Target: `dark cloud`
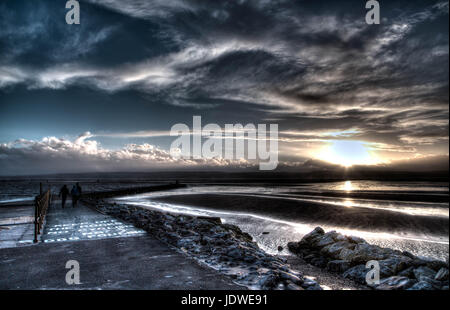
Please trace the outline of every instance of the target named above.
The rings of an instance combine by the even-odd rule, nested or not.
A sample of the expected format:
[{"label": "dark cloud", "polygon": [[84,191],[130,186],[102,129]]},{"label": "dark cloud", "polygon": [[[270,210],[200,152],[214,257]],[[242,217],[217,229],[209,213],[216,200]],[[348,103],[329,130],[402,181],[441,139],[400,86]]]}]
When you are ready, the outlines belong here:
[{"label": "dark cloud", "polygon": [[[307,140],[314,144],[333,138],[326,133],[350,131],[343,139],[358,139],[374,143],[375,148],[408,154],[448,153],[448,1],[390,1],[381,3],[381,25],[366,25],[364,18],[366,11],[361,1],[239,1],[176,0],[172,1],[116,0],[95,0],[81,1],[82,14],[80,26],[65,25],[65,6],[52,1],[5,0],[0,5],[0,108],[4,115],[25,121],[26,117],[13,107],[21,98],[39,93],[36,104],[44,108],[63,100],[69,109],[93,111],[92,105],[99,107],[112,106],[103,115],[76,120],[59,127],[58,136],[83,131],[74,122],[88,126],[83,130],[102,131],[168,130],[175,122],[190,122],[192,115],[201,114],[205,120],[221,124],[276,121],[282,131],[296,132],[297,139],[282,146],[289,152],[295,152],[299,160],[306,158]],[[18,138],[24,131],[10,129],[1,136]],[[123,115],[130,116],[135,111],[134,121],[123,121]],[[55,118],[65,114],[56,107]]]}]

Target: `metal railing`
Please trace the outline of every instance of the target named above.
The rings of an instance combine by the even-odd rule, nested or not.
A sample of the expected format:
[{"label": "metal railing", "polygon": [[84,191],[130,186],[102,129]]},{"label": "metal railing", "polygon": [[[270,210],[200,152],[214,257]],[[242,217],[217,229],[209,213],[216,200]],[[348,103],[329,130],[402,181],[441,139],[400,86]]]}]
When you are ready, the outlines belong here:
[{"label": "metal railing", "polygon": [[35,197],[35,218],[34,225],[35,223],[34,239],[34,243],[38,243],[38,236],[41,232],[41,231],[48,208],[50,204],[51,198],[51,193],[49,188],[45,193],[44,192],[43,194],[41,189],[41,194]]}]

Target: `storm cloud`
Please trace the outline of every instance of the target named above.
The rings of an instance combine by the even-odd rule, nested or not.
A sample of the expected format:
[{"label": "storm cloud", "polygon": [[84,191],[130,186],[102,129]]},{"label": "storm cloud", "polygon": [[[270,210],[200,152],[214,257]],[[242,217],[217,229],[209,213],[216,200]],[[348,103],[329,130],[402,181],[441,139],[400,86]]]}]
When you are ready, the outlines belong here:
[{"label": "storm cloud", "polygon": [[[177,122],[191,123],[193,115],[201,115],[206,121],[217,123],[278,123],[280,130],[280,158],[288,163],[302,163],[312,157],[311,150],[334,140],[363,140],[371,150],[388,159],[396,160],[439,155],[448,156],[448,1],[390,1],[381,3],[381,25],[366,25],[364,1],[245,1],[191,1],[95,0],[81,1],[81,25],[66,25],[64,5],[53,1],[6,0],[0,4],[0,141],[2,145],[0,161],[11,170],[20,163],[18,151],[22,162],[36,162],[35,154],[46,156],[48,149],[42,137],[66,137],[73,142],[81,131],[92,131],[98,138],[86,138],[82,145],[92,143],[97,151],[93,160],[85,150],[69,147],[70,153],[88,154],[87,162],[98,163],[98,158],[119,156],[120,163],[105,170],[128,166],[120,155],[127,145],[153,145],[156,158],[168,150],[170,138],[150,133],[167,131]],[[42,142],[13,144],[20,139]],[[39,112],[40,122],[34,120],[38,108],[49,114]],[[57,153],[66,154],[68,150],[57,148]]]}]

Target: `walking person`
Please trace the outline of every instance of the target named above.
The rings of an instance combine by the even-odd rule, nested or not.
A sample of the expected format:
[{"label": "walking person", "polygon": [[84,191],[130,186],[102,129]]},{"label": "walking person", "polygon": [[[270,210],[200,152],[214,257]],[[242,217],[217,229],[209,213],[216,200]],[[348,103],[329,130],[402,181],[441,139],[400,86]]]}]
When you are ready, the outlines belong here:
[{"label": "walking person", "polygon": [[82,193],[82,189],[79,183],[77,181],[76,185],[78,192],[78,196],[79,194],[78,199],[79,199]]},{"label": "walking person", "polygon": [[71,192],[72,200],[72,205],[74,209],[76,207],[79,196],[79,194],[78,189],[76,185],[75,184],[72,188]]},{"label": "walking person", "polygon": [[61,196],[61,205],[63,209],[65,206],[66,200],[69,193],[69,191],[67,187],[67,185],[62,185],[64,186],[60,189],[59,196],[60,198]]}]

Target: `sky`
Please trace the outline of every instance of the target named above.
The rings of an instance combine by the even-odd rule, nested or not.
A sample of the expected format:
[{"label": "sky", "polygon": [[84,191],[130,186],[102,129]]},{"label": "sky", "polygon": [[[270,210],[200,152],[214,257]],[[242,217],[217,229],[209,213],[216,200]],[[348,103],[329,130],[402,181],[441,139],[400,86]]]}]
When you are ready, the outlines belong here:
[{"label": "sky", "polygon": [[435,168],[434,161],[448,162],[449,139],[449,86],[448,1],[380,1],[380,25],[367,25],[365,1],[226,0],[92,0],[80,1],[80,24],[67,25],[65,1],[25,0],[2,0],[0,4],[0,175],[70,172],[127,171],[191,167],[235,169],[253,167],[254,163],[243,158],[234,160],[220,158],[174,159],[168,150],[175,137],[169,135],[171,127],[180,122],[192,128],[193,116],[202,116],[202,124],[215,123],[223,128],[227,124],[278,124],[278,159],[281,166],[300,167],[313,161],[322,161],[344,166],[361,165],[398,165],[417,162]]}]

